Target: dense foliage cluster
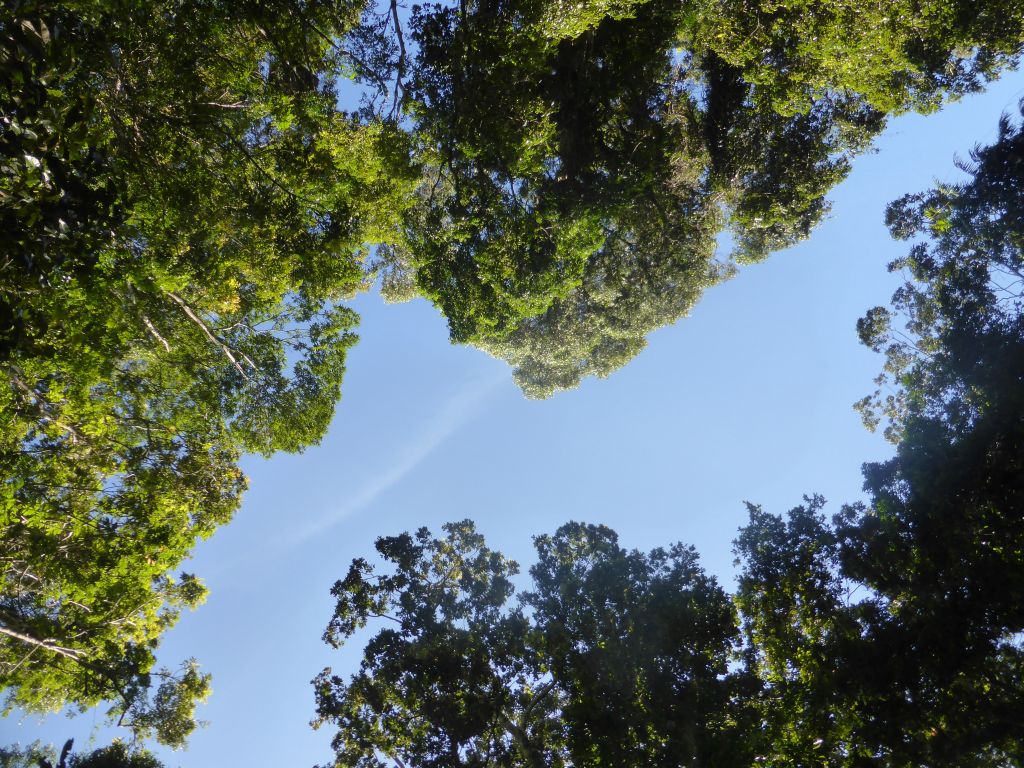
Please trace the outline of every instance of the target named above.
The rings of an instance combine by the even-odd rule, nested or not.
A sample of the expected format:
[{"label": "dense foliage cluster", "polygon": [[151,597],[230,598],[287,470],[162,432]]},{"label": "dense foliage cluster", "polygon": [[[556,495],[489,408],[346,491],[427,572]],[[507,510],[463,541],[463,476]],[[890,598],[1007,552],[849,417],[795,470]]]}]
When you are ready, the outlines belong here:
[{"label": "dense foliage cluster", "polygon": [[359,7],[332,3],[302,4],[300,24],[276,4],[82,2],[18,4],[0,23],[3,174],[0,189],[0,360],[6,384],[0,392],[0,510],[0,671],[12,705],[42,710],[114,700],[112,716],[167,743],[180,744],[192,726],[192,706],[207,691],[207,680],[187,661],[179,671],[152,672],[154,645],[181,608],[201,600],[204,588],[193,575],[171,576],[195,543],[231,517],[245,483],[236,463],[242,451],[299,450],[321,438],[333,414],[356,317],[338,302],[362,286],[366,244],[380,239],[410,176],[400,142],[382,125],[367,126],[337,110],[335,80],[342,55],[331,41],[358,22]]},{"label": "dense foliage cluster", "polygon": [[324,639],[336,645],[374,618],[390,622],[368,645],[362,671],[347,684],[326,670],[316,681],[319,723],[330,721],[342,726],[334,742],[340,765],[378,766],[380,756],[426,766],[487,765],[557,766],[718,763],[737,749],[738,726],[730,711],[735,682],[725,676],[730,648],[737,638],[734,610],[726,593],[699,568],[694,550],[679,546],[645,555],[623,550],[610,529],[569,523],[552,536],[537,538],[539,562],[531,569],[535,590],[521,595],[519,605],[509,605],[516,565],[487,548],[470,521],[448,525],[444,539],[432,539],[426,530],[378,541],[379,554],[396,566],[395,574],[374,578],[366,561],[355,561],[347,577],[333,587],[338,606]]},{"label": "dense foliage cluster", "polygon": [[[414,7],[409,24],[416,54],[407,51],[395,5],[370,13],[358,41],[367,52],[356,71],[377,90],[394,77],[393,108],[406,106],[427,178],[405,220],[404,242],[383,252],[382,263],[396,297],[428,296],[447,316],[453,341],[471,343],[511,363],[526,395],[543,398],[590,375],[606,376],[641,351],[649,332],[686,314],[707,287],[732,274],[735,262],[755,260],[806,237],[828,209],[826,195],[885,124],[885,115],[910,109],[928,110],[975,87],[1015,59],[1024,38],[1021,9],[1002,3],[895,3],[883,18],[875,6],[858,2],[586,2],[569,6],[556,0],[481,0]],[[716,257],[716,242],[725,230],[732,236],[733,254]],[[381,110],[386,92],[366,105]]]}]

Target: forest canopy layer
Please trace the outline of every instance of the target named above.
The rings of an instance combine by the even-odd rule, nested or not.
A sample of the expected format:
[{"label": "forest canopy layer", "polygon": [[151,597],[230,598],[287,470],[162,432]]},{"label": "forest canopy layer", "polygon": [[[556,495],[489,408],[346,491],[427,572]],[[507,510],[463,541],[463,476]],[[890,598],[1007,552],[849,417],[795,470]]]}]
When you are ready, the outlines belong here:
[{"label": "forest canopy layer", "polygon": [[323,639],[337,648],[373,624],[358,672],[347,677],[326,670],[314,680],[318,726],[334,726],[335,767],[370,768],[392,763],[416,768],[605,766],[618,765],[939,768],[1020,766],[1024,761],[1020,705],[1024,690],[1024,126],[1004,115],[996,143],[972,153],[969,181],[907,196],[890,205],[887,216],[894,237],[916,240],[906,257],[891,265],[909,277],[888,308],[873,308],[859,323],[862,340],[886,355],[881,382],[892,395],[868,397],[861,406],[871,426],[884,420],[897,449],[893,459],[863,466],[866,502],[844,505],[828,520],[820,496],[780,517],[749,504],[749,521],[733,544],[740,572],[732,596],[701,570],[694,548],[678,544],[644,553],[623,548],[613,530],[574,522],[534,539],[537,555],[527,590],[514,588],[518,565],[488,547],[470,520],[449,524],[438,538],[425,529],[377,540],[379,566],[358,558],[331,591],[337,602]]},{"label": "forest canopy layer", "polygon": [[[545,397],[590,375],[607,376],[639,353],[649,332],[686,314],[708,287],[733,274],[736,262],[758,260],[807,236],[828,210],[826,195],[849,171],[851,158],[867,149],[891,113],[934,110],[943,100],[974,90],[1016,59],[1024,34],[1021,8],[1001,3],[889,3],[884,17],[873,4],[856,2],[755,3],[597,0],[574,4],[528,0],[468,0],[457,5],[416,5],[403,29],[395,4],[368,10],[353,42],[360,46],[355,72],[370,90],[364,115],[406,113],[426,180],[403,219],[402,241],[379,251],[386,295],[429,297],[447,317],[453,341],[473,344],[513,364],[516,380],[528,396]],[[731,254],[715,254],[724,232],[733,245]]]},{"label": "forest canopy layer", "polygon": [[[6,379],[0,391],[0,676],[10,706],[38,712],[106,703],[112,721],[171,746],[184,745],[210,681],[193,659],[158,669],[155,656],[162,634],[206,593],[200,578],[179,570],[195,544],[231,518],[245,488],[239,456],[301,450],[321,440],[333,416],[358,318],[345,302],[377,281],[388,298],[425,296],[445,313],[452,338],[507,359],[526,395],[542,397],[615,370],[641,351],[647,333],[686,314],[708,286],[808,235],[828,209],[826,196],[894,113],[923,111],[980,87],[1018,59],[1024,37],[1024,7],[1012,2],[889,3],[886,16],[867,2],[675,2],[629,0],[480,2],[412,7],[314,0],[249,2],[30,1],[6,4],[0,19],[0,358]],[[1012,564],[1019,545],[1021,151],[1019,127],[1006,119],[998,143],[978,153],[971,183],[904,199],[889,210],[894,235],[929,235],[901,264],[913,277],[890,310],[873,310],[860,325],[865,342],[885,352],[895,395],[881,394],[861,404],[869,423],[885,420],[901,453],[866,474],[874,506],[844,508],[841,521],[814,529],[840,557],[825,570],[870,585],[890,613],[923,634],[945,625],[978,666],[1017,658],[1008,634],[1024,602]],[[859,732],[878,712],[841,705],[860,719],[835,742],[882,744],[889,734]],[[727,616],[729,602],[690,568],[684,581]],[[1000,666],[985,683],[994,708],[1018,680]],[[992,712],[992,750],[1009,755],[1002,710]],[[942,666],[923,670],[924,696],[943,697]],[[717,675],[725,630],[708,640],[707,680]],[[362,101],[345,104],[347,79],[362,89]],[[891,328],[901,312],[914,342]],[[957,749],[982,751],[971,730]],[[951,514],[969,521],[948,532]]]}]

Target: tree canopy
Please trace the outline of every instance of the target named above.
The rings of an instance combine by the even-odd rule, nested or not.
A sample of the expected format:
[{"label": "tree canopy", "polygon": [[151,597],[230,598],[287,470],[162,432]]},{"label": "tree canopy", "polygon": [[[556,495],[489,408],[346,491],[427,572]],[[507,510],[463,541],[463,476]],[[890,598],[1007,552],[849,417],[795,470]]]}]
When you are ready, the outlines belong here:
[{"label": "tree canopy", "polygon": [[[1024,9],[1011,2],[894,2],[886,13],[858,0],[801,2],[482,0],[402,9],[347,0],[266,0],[256,3],[27,0],[8,5],[0,19],[0,453],[0,679],[11,706],[38,712],[108,703],[111,720],[171,746],[184,745],[210,681],[193,659],[162,669],[155,659],[162,633],[206,594],[199,577],[179,570],[194,545],[232,517],[246,482],[237,464],[242,454],[300,451],[322,439],[334,412],[358,318],[344,303],[379,277],[387,296],[426,296],[445,313],[452,337],[510,361],[526,394],[541,397],[619,368],[641,350],[648,331],[685,315],[709,285],[807,235],[828,210],[827,194],[895,112],[933,109],[1014,65],[1024,39]],[[969,183],[906,198],[889,209],[895,235],[930,234],[900,263],[913,277],[894,302],[909,322],[910,340],[892,331],[893,311],[873,310],[860,325],[864,341],[885,351],[892,393],[862,403],[869,422],[885,420],[900,449],[894,460],[864,470],[871,501],[825,524],[814,501],[784,524],[757,513],[738,544],[752,574],[733,603],[682,546],[646,554],[621,550],[611,530],[575,524],[539,540],[534,589],[512,604],[514,565],[486,548],[470,524],[383,541],[396,574],[374,580],[363,562],[338,587],[339,610],[327,638],[337,643],[384,608],[403,628],[379,636],[360,679],[320,679],[320,720],[340,724],[339,758],[373,766],[378,755],[412,755],[436,765],[741,762],[764,749],[737,734],[752,722],[805,762],[825,753],[806,723],[828,732],[833,759],[882,754],[912,762],[951,752],[978,761],[1017,754],[1009,702],[1019,689],[1021,426],[1021,131],[1007,118],[997,143],[976,153]],[[860,699],[822,699],[830,654],[872,661],[877,680],[850,681]],[[340,81],[352,76],[366,89],[361,108],[340,108]],[[850,607],[839,596],[847,582],[866,585],[874,597]],[[886,694],[898,661],[916,677],[897,678],[912,707]],[[969,727],[956,714],[983,691],[988,706]],[[787,566],[759,561],[762,543],[795,557]],[[474,660],[469,686],[451,688],[464,657]],[[801,617],[780,627],[768,620],[769,605]],[[730,667],[743,637],[745,668]],[[410,680],[404,665],[422,665],[422,679]]]},{"label": "tree canopy", "polygon": [[337,766],[381,766],[387,761],[418,766],[575,766],[621,764],[748,764],[731,701],[737,685],[726,666],[737,635],[734,610],[726,593],[700,569],[694,550],[680,545],[646,554],[623,549],[610,529],[573,523],[535,539],[539,560],[530,571],[534,588],[513,599],[516,564],[489,549],[469,521],[445,526],[445,537],[434,539],[427,530],[378,540],[377,551],[394,570],[379,577],[365,560],[358,560],[332,591],[338,604],[324,639],[337,646],[370,621],[387,623],[367,645],[361,671],[347,681],[327,670],[316,679],[317,725],[336,724]]},{"label": "tree canopy", "polygon": [[318,725],[334,724],[336,766],[407,766],[728,765],[919,768],[923,766],[1004,766],[1024,763],[1020,705],[1024,692],[1024,365],[1024,270],[1024,126],[1004,115],[996,143],[973,152],[966,181],[897,200],[886,214],[895,237],[923,236],[894,267],[907,270],[908,281],[894,296],[892,310],[874,308],[859,324],[862,340],[887,355],[881,382],[893,391],[861,403],[870,423],[887,418],[897,455],[862,468],[867,498],[825,518],[823,498],[813,495],[783,518],[750,504],[748,522],[735,541],[739,578],[731,596],[700,571],[693,550],[679,545],[645,554],[622,550],[610,529],[573,523],[535,541],[539,561],[530,570],[534,585],[512,606],[514,565],[490,550],[468,522],[449,525],[443,539],[424,531],[378,540],[378,552],[394,571],[381,577],[362,559],[332,589],[338,603],[324,639],[337,646],[373,621],[384,625],[368,643],[359,673],[347,680],[327,670],[315,680]]},{"label": "tree canopy", "polygon": [[333,42],[358,22],[360,6],[341,3],[265,4],[87,2],[19,4],[1,23],[0,95],[3,105],[0,284],[0,360],[7,383],[0,394],[3,543],[0,547],[0,667],[10,704],[41,711],[113,700],[112,717],[169,744],[180,744],[193,726],[192,707],[207,692],[207,679],[188,661],[180,671],[152,672],[155,645],[180,608],[200,601],[204,589],[194,575],[171,576],[195,543],[231,517],[246,482],[236,464],[241,452],[297,451],[321,439],[333,413],[357,317],[339,302],[363,286],[367,245],[383,238],[412,177],[401,138],[384,124],[369,125],[337,109],[336,78],[344,66],[344,52]]},{"label": "tree canopy", "polygon": [[[805,237],[828,210],[826,195],[885,124],[886,115],[912,109],[928,111],[947,99],[972,90],[1016,60],[1023,40],[1021,11],[1004,3],[942,3],[940,8],[898,4],[886,18],[864,3],[672,3],[659,0],[584,3],[570,7],[556,0],[487,0],[414,7],[407,46],[396,4],[367,12],[357,34],[364,53],[355,69],[375,95],[366,110],[406,110],[426,178],[405,220],[405,242],[384,250],[379,263],[396,298],[426,295],[446,314],[453,341],[471,343],[509,361],[525,394],[539,398],[575,385],[586,375],[606,375],[641,351],[647,333],[686,314],[707,287],[732,274],[735,262],[758,260]],[[716,241],[724,231],[732,237],[733,253],[716,256]]]},{"label": "tree canopy", "polygon": [[124,743],[117,741],[107,746],[94,749],[87,753],[72,752],[74,740],[70,738],[63,746],[58,756],[55,749],[35,743],[24,748],[14,747],[0,748],[0,768],[165,768],[149,751],[141,749],[132,749]]}]

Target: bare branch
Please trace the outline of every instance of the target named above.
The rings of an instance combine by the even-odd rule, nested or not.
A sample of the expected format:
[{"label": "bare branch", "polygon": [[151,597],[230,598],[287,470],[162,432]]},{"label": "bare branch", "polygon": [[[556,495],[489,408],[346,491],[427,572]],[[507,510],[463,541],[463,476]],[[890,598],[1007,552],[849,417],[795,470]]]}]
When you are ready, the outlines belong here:
[{"label": "bare branch", "polygon": [[58,645],[55,640],[49,638],[41,640],[26,634],[21,633],[4,626],[0,624],[0,634],[6,635],[34,647],[44,649],[73,660],[82,664],[92,669],[92,665],[87,662],[85,655],[82,651]]}]

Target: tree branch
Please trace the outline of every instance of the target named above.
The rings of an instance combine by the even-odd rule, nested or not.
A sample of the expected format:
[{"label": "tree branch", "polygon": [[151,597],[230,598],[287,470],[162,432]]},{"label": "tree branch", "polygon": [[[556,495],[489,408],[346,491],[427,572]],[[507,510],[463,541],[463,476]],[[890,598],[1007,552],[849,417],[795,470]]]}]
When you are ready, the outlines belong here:
[{"label": "tree branch", "polygon": [[529,713],[535,705],[546,697],[556,685],[556,681],[553,679],[546,684],[545,684],[533,698],[524,710],[524,715]]},{"label": "tree branch", "polygon": [[239,373],[248,381],[250,380],[248,376],[235,357],[229,347],[216,337],[205,323],[182,299],[172,292],[167,292],[168,296],[179,305],[188,317],[199,326],[207,337],[213,344],[217,345]]},{"label": "tree branch", "polygon": [[57,645],[53,639],[40,640],[30,635],[18,632],[0,624],[0,633],[25,643],[34,647],[44,649],[73,660],[95,671],[95,667],[85,659],[82,651]]},{"label": "tree branch", "polygon": [[151,334],[160,342],[161,342],[167,352],[170,352],[170,345],[166,340],[157,330],[147,315],[142,315],[143,322]]},{"label": "tree branch", "polygon": [[511,735],[523,754],[531,768],[546,768],[543,758],[530,742],[528,736],[524,730],[510,718],[503,713],[499,715],[503,726]]},{"label": "tree branch", "polygon": [[[398,12],[397,0],[390,0],[390,9],[399,48],[399,57],[397,63],[392,112],[392,116],[398,116],[401,111],[401,104],[404,100],[405,90],[403,79],[405,72],[407,57],[406,49]],[[402,100],[399,100],[399,90],[402,95]]]}]

